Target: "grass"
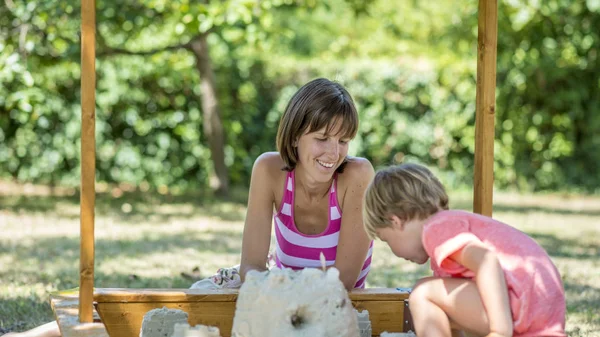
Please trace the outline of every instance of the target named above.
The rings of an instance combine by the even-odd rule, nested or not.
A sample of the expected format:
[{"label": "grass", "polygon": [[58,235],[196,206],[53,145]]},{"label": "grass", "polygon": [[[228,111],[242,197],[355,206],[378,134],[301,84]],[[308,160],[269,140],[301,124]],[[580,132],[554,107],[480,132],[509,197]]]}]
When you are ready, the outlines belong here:
[{"label": "grass", "polygon": [[[177,197],[146,193],[107,193],[98,194],[96,212],[96,242],[95,287],[159,288],[187,288],[193,281],[181,274],[197,270],[194,275],[209,276],[219,268],[238,264],[245,210],[243,198],[233,201],[213,200],[197,194]],[[25,330],[54,319],[48,301],[50,292],[78,287],[79,229],[79,198],[69,193],[50,195],[44,190],[7,190],[0,187],[0,333]],[[562,275],[567,295],[567,329],[569,337],[597,336],[600,329],[600,197],[542,195],[527,196],[498,193],[495,197],[494,217],[527,232],[549,252]],[[376,242],[372,269],[368,281],[369,287],[409,287],[419,278],[430,274],[427,266],[418,266],[398,259],[380,242]],[[454,193],[453,208],[471,209],[470,196]]]}]

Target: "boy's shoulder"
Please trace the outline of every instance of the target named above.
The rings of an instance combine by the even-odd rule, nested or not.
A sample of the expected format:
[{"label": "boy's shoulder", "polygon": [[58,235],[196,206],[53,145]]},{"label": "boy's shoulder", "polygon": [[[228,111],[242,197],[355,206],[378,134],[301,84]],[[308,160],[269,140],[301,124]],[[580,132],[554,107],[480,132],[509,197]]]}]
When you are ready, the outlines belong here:
[{"label": "boy's shoulder", "polygon": [[467,211],[461,210],[442,210],[433,215],[430,219],[429,223],[441,221],[445,221],[454,219],[455,220],[465,219],[466,220],[472,218],[475,214]]},{"label": "boy's shoulder", "polygon": [[461,210],[443,210],[436,213],[427,219],[424,224],[424,232],[430,234],[442,231],[446,233],[456,232],[471,231],[473,224],[477,224],[486,223],[494,220],[491,218],[467,211]]},{"label": "boy's shoulder", "polygon": [[478,233],[482,233],[492,228],[496,230],[501,227],[511,227],[504,223],[494,218],[479,214],[463,210],[443,210],[430,217],[426,222],[424,226],[430,229],[441,227],[450,227],[455,229],[453,230],[460,230],[473,231],[477,229]]}]

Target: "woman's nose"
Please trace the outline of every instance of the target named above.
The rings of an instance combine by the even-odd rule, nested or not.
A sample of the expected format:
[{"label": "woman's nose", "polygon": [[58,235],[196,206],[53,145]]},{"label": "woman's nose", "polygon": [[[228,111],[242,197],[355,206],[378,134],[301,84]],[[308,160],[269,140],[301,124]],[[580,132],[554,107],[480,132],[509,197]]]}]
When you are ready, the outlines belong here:
[{"label": "woman's nose", "polygon": [[337,141],[332,141],[334,142],[330,142],[328,153],[335,157],[336,161],[339,154],[339,145]]}]

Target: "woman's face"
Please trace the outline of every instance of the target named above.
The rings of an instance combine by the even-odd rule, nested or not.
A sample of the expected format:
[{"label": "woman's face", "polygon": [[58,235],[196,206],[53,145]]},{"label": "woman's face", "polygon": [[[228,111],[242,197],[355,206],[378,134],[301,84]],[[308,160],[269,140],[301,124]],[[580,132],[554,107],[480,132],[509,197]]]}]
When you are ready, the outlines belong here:
[{"label": "woman's face", "polygon": [[332,129],[330,134],[326,134],[326,127],[314,132],[303,134],[298,140],[297,146],[298,158],[298,166],[305,170],[316,182],[328,182],[331,178],[336,170],[342,163],[347,156],[349,143],[350,139],[342,137],[343,133],[338,129],[341,123],[337,123]]}]

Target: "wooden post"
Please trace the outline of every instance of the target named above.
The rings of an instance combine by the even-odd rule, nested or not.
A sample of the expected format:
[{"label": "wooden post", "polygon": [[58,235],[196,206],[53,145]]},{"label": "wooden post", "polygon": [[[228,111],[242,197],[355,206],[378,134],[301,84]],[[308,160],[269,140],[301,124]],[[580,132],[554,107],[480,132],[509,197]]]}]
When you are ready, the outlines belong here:
[{"label": "wooden post", "polygon": [[474,195],[473,208],[474,212],[488,216],[492,215],[493,189],[494,145],[496,71],[497,37],[497,0],[479,0],[478,31],[478,48],[477,71],[476,102],[475,158],[474,177]]},{"label": "wooden post", "polygon": [[93,301],[94,271],[94,232],[95,186],[95,82],[95,0],[81,0],[81,96],[82,114],[81,137],[81,182],[80,205],[80,278],[79,301],[79,321],[83,323],[92,323]]}]

